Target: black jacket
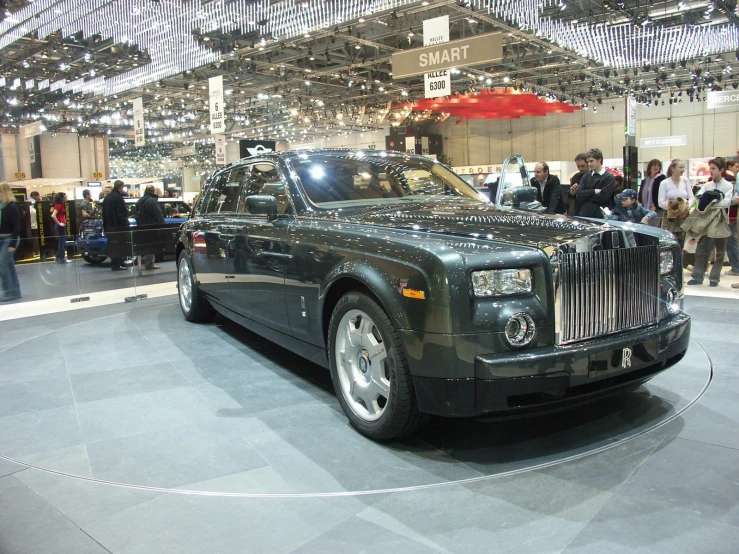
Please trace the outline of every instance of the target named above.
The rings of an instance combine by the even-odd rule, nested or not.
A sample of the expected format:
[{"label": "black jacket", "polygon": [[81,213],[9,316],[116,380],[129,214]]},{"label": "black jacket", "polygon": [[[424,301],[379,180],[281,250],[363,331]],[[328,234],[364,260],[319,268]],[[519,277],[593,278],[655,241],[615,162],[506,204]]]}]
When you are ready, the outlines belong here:
[{"label": "black jacket", "polygon": [[165,222],[162,210],[159,205],[158,198],[154,193],[145,192],[143,196],[137,201],[136,208],[136,214],[137,224],[142,225],[147,225],[158,224],[163,225]]},{"label": "black jacket", "polygon": [[545,208],[547,213],[554,214],[563,214],[566,210],[562,194],[561,186],[558,177],[550,174],[545,182],[543,192],[540,188],[540,183],[534,178],[531,179],[531,185],[537,189],[537,199]]},{"label": "black jacket", "polygon": [[[580,189],[576,195],[575,216],[603,219],[603,213],[600,207],[610,207],[615,187],[615,180],[614,175],[604,169],[602,174],[594,174],[592,171],[583,176],[580,182]],[[597,195],[595,192],[596,188],[601,190]]]},{"label": "black jacket", "polygon": [[104,229],[110,229],[114,227],[128,227],[129,225],[127,210],[123,196],[115,188],[103,199],[103,221]]},{"label": "black jacket", "polygon": [[21,215],[19,206],[17,202],[9,202],[2,210],[0,217],[0,233],[5,239],[9,235],[11,239],[17,240],[19,238],[21,227]]},{"label": "black jacket", "polygon": [[[659,174],[661,175],[656,176],[652,186],[652,199],[651,201],[653,206],[659,207],[658,201],[660,184],[667,177],[663,174]],[[640,184],[639,191],[639,198],[641,202],[641,198],[642,190],[646,183],[646,179],[643,179]],[[644,205],[645,208],[649,209],[652,207]]]}]

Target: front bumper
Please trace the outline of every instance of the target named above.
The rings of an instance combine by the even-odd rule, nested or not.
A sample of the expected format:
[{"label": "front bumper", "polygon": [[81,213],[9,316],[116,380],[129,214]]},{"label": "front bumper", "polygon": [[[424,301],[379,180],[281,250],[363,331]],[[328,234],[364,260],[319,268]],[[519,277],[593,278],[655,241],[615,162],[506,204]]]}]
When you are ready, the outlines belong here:
[{"label": "front bumper", "polygon": [[497,412],[521,412],[583,401],[624,387],[639,384],[678,362],[686,352],[690,334],[690,317],[681,313],[656,326],[568,345],[543,347],[526,351],[476,356],[474,363],[475,376],[471,378],[449,379],[415,376],[413,380],[420,411],[445,416],[476,416]]}]

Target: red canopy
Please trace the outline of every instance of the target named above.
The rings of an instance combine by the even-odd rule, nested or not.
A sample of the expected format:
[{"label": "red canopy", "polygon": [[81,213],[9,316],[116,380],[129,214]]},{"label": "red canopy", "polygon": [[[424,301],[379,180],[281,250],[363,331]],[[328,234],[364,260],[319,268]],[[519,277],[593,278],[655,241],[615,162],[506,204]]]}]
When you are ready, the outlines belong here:
[{"label": "red canopy", "polygon": [[[413,107],[413,112],[422,112],[426,111],[436,114],[448,114],[448,117],[460,117],[458,123],[466,119],[503,119],[518,118],[522,116],[530,116],[545,115],[551,113],[572,113],[581,107],[538,97],[534,94],[520,92],[512,90],[490,90],[486,89],[479,92],[468,94],[458,94],[446,97],[419,100]],[[394,109],[402,105],[393,105]]]}]

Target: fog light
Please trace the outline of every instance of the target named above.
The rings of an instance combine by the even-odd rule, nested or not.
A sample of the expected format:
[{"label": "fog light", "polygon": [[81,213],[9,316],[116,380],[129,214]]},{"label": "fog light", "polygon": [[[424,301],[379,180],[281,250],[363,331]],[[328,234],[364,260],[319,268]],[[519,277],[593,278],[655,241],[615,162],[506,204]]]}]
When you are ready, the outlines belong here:
[{"label": "fog light", "polygon": [[667,310],[669,314],[674,315],[680,312],[680,306],[678,298],[678,294],[677,289],[671,288],[667,291],[666,298],[666,304]]},{"label": "fog light", "polygon": [[506,324],[505,331],[505,335],[508,342],[513,346],[520,347],[528,345],[532,342],[535,336],[536,328],[533,320],[528,314],[521,312],[513,315]]}]

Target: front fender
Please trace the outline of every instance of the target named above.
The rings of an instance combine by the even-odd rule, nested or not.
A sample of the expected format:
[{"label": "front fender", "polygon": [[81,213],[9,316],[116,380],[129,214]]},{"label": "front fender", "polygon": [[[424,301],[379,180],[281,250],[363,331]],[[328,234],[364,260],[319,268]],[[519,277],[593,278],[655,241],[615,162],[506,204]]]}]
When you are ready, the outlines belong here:
[{"label": "front fender", "polygon": [[[345,260],[330,270],[320,285],[318,303],[319,313],[326,314],[327,309],[329,316],[339,298],[358,283],[367,288],[377,299],[397,329],[406,329],[427,330],[430,311],[431,289],[428,278],[421,269],[394,261],[385,259],[378,260],[354,258]],[[424,299],[411,298],[403,295],[404,288],[423,292]]]}]

